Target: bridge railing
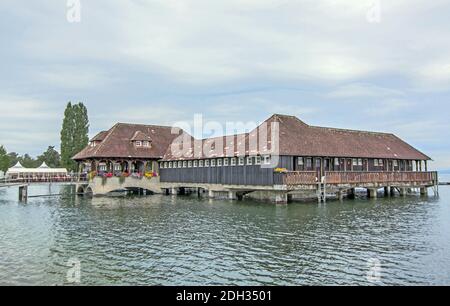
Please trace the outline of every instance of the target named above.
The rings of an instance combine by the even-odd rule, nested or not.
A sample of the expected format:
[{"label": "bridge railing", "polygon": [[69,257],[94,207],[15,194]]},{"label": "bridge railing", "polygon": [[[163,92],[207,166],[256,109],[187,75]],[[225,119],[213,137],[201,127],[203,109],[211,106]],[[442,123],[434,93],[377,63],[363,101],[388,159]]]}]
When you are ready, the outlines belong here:
[{"label": "bridge railing", "polygon": [[64,176],[42,177],[28,177],[10,178],[6,177],[0,180],[0,184],[18,184],[22,183],[26,184],[31,183],[68,183],[85,182],[88,180],[86,175],[82,174],[72,174],[70,175]]}]

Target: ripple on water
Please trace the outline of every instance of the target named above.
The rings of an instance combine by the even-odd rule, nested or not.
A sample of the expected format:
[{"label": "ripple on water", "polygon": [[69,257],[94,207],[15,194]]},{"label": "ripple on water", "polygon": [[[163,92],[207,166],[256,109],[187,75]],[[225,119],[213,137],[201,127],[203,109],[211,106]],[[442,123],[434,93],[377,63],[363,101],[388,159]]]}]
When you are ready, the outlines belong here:
[{"label": "ripple on water", "polygon": [[278,206],[249,202],[210,201],[187,197],[176,198],[157,196],[141,198],[59,198],[31,199],[27,205],[17,204],[14,192],[7,191],[0,194],[0,284],[38,284],[55,285],[66,284],[67,261],[72,258],[81,260],[82,284],[193,285],[217,285],[370,284],[367,278],[369,260],[376,258],[380,263],[381,280],[375,284],[449,284],[450,229],[448,201],[450,194],[447,189],[441,188],[441,197],[424,199],[416,197],[370,200],[359,199],[342,203],[332,202],[325,205],[309,204],[296,204]]}]

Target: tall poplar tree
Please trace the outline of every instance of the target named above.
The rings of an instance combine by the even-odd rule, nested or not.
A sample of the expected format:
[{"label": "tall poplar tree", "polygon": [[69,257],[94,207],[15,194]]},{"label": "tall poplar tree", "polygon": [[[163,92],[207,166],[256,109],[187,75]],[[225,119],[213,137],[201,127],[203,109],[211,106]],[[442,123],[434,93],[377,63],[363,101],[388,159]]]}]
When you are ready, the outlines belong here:
[{"label": "tall poplar tree", "polygon": [[87,110],[83,103],[73,104],[69,102],[65,110],[61,133],[61,165],[69,170],[73,171],[77,171],[77,165],[72,159],[72,157],[88,145],[89,137],[88,139],[89,123]]},{"label": "tall poplar tree", "polygon": [[8,168],[9,170],[10,164],[10,158],[4,146],[0,146],[0,170],[4,172],[6,172]]}]

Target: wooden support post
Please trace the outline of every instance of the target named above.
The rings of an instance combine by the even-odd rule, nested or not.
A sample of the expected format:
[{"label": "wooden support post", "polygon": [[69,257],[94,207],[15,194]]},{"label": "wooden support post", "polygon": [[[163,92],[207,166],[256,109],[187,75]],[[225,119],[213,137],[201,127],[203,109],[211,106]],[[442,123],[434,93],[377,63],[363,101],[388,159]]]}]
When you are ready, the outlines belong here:
[{"label": "wooden support post", "polygon": [[209,198],[214,198],[215,196],[215,192],[213,190],[209,190],[208,193]]},{"label": "wooden support post", "polygon": [[400,189],[399,187],[400,193],[401,196],[406,196],[407,192],[407,188],[401,187]]},{"label": "wooden support post", "polygon": [[349,199],[355,199],[355,188],[352,188],[348,190],[347,195]]},{"label": "wooden support post", "polygon": [[275,200],[276,204],[287,204],[288,202],[288,194],[285,192],[277,192],[275,195]]},{"label": "wooden support post", "polygon": [[377,191],[379,191],[375,188],[369,188],[368,190],[368,194],[369,198],[377,198]]},{"label": "wooden support post", "polygon": [[426,187],[421,187],[420,190],[420,195],[423,196],[427,196],[428,194],[428,188]]},{"label": "wooden support post", "polygon": [[341,190],[340,189],[338,193],[339,195],[339,200],[342,201],[344,200],[344,192]]},{"label": "wooden support post", "polygon": [[174,187],[172,187],[171,190],[171,195],[177,195],[178,193],[178,189]]},{"label": "wooden support post", "polygon": [[237,192],[235,191],[228,191],[228,199],[231,200],[235,200],[239,199],[237,197]]},{"label": "wooden support post", "polygon": [[19,202],[27,203],[28,193],[28,185],[22,185],[24,186],[19,186]]},{"label": "wooden support post", "polygon": [[391,195],[391,187],[389,186],[385,187],[384,186],[384,191],[385,197],[390,197]]}]

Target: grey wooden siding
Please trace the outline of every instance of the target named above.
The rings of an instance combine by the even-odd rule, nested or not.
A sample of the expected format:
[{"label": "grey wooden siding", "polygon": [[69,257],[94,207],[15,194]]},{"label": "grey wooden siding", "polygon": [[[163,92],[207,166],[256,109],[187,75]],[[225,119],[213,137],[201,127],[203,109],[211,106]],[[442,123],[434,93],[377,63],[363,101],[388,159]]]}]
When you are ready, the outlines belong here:
[{"label": "grey wooden siding", "polygon": [[[213,184],[236,185],[254,185],[267,186],[281,184],[282,175],[274,172],[274,168],[265,168],[260,165],[247,165],[241,166],[237,165],[235,166],[223,166],[195,168],[171,168],[173,169],[163,168],[160,169],[160,176],[161,182],[182,183],[196,183]],[[293,157],[285,156],[281,156],[277,167],[293,170]]]}]

